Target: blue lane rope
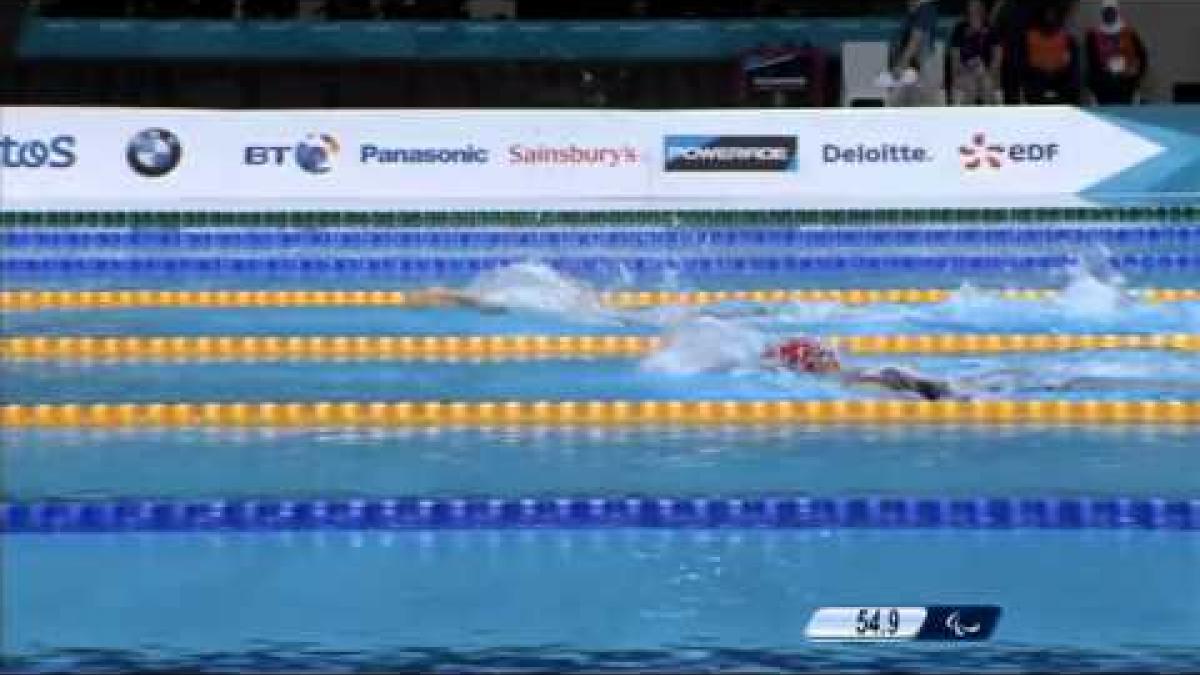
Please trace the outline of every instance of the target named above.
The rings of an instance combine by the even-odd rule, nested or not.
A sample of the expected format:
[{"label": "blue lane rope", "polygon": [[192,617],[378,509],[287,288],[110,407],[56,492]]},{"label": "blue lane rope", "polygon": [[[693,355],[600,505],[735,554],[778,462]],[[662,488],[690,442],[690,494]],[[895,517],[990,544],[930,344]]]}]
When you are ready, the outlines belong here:
[{"label": "blue lane rope", "polygon": [[448,248],[473,249],[557,247],[569,248],[681,247],[788,247],[811,248],[850,247],[1007,246],[1097,245],[1173,246],[1200,243],[1200,227],[1081,228],[1054,229],[979,228],[933,229],[922,228],[831,230],[806,230],[791,228],[746,228],[664,231],[625,230],[559,231],[415,231],[343,229],[315,231],[236,230],[232,231],[139,229],[134,231],[58,230],[24,230],[0,232],[0,247],[11,249],[40,248],[82,250],[112,248],[129,249],[152,248],[210,249],[339,248]]},{"label": "blue lane rope", "polygon": [[559,499],[449,499],[299,500],[171,501],[137,500],[0,503],[0,533],[86,533],[196,531],[265,531],[544,528],[864,528],[887,529],[927,528],[961,530],[986,529],[1122,529],[1184,531],[1200,531],[1200,499],[1112,498],[1004,498],[946,499],[885,497],[827,498],[758,497],[741,498],[660,498],[612,497]]},{"label": "blue lane rope", "polygon": [[[265,275],[271,276],[312,275],[416,277],[474,273],[529,259],[515,256],[461,257],[353,257],[304,258],[260,257],[44,258],[6,258],[0,261],[0,274],[21,278],[86,274],[160,275],[201,274],[232,276]],[[580,274],[609,271],[620,264],[632,272],[661,272],[669,270],[710,274],[876,271],[943,272],[1025,271],[1061,269],[1078,262],[1074,255],[988,256],[771,256],[691,257],[672,259],[631,256],[551,258],[540,259],[565,273]],[[1165,271],[1188,271],[1200,269],[1200,255],[1178,254],[1117,255],[1108,260],[1114,268]]]}]

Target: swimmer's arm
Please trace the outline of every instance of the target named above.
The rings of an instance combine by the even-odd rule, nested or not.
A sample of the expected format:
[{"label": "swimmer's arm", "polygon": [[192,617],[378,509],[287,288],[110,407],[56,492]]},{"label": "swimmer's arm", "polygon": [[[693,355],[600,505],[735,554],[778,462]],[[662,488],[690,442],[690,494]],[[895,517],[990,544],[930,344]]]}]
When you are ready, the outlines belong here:
[{"label": "swimmer's arm", "polygon": [[893,391],[917,394],[926,400],[969,400],[970,396],[954,388],[949,382],[892,369],[886,369],[879,372],[873,372],[861,370],[845,371],[842,376],[844,380],[851,384],[868,384],[882,387]]},{"label": "swimmer's arm", "polygon": [[408,304],[413,307],[443,307],[447,306],[468,308],[490,313],[501,313],[505,311],[503,307],[486,302],[475,296],[464,291],[442,287],[433,287],[423,291],[413,294]]}]

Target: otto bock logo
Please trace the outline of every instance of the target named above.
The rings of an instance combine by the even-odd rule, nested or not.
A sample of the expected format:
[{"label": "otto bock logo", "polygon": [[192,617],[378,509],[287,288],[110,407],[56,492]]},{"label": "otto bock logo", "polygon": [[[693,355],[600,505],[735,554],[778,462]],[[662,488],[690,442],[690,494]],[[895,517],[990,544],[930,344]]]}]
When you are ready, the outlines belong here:
[{"label": "otto bock logo", "polygon": [[326,133],[312,133],[293,145],[254,145],[245,147],[244,164],[252,166],[283,166],[291,162],[304,171],[311,174],[325,174],[332,170],[334,159],[341,153],[341,145],[335,137]]},{"label": "otto bock logo", "polygon": [[1000,143],[990,142],[986,134],[978,131],[972,136],[970,142],[959,147],[959,153],[962,159],[964,169],[971,172],[986,169],[998,170],[1009,164],[1049,164],[1055,162],[1061,154],[1061,146],[1056,143],[1016,143],[1007,145]]},{"label": "otto bock logo", "polygon": [[797,140],[795,136],[666,136],[665,141],[665,170],[669,172],[717,172],[721,171],[784,172],[796,170]]},{"label": "otto bock logo", "polygon": [[182,146],[177,136],[167,129],[154,128],[140,131],[129,142],[126,155],[128,163],[132,170],[142,176],[153,178],[162,177],[174,170],[179,164],[182,158]]},{"label": "otto bock logo", "polygon": [[73,135],[59,135],[46,139],[20,139],[4,134],[0,139],[0,166],[11,169],[25,168],[30,169],[59,169],[73,167],[77,160],[75,151],[76,139]]}]

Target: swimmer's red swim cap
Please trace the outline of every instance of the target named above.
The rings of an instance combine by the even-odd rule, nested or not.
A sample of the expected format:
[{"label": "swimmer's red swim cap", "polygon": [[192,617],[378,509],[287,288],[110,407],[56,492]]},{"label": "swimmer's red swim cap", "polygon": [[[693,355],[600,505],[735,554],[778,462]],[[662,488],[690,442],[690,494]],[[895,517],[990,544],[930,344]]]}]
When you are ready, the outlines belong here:
[{"label": "swimmer's red swim cap", "polygon": [[801,337],[789,339],[770,348],[766,352],[765,357],[777,361],[789,369],[809,373],[819,373],[840,370],[840,364],[834,351],[812,338]]}]

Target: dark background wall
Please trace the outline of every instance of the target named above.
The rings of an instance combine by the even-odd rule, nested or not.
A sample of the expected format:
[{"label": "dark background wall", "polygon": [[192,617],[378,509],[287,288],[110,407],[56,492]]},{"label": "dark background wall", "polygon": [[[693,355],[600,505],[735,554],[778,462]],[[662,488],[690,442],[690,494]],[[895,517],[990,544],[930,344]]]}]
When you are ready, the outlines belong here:
[{"label": "dark background wall", "polygon": [[[560,62],[556,61],[445,62],[378,60],[251,61],[199,60],[147,61],[49,59],[21,62],[9,68],[7,77],[0,76],[0,104],[179,106],[240,108],[373,107],[722,107],[749,105],[755,101],[742,97],[738,82],[738,66],[733,60]],[[824,96],[833,101],[836,91],[837,63],[827,63]],[[808,100],[794,98],[789,105],[805,105]]]}]

